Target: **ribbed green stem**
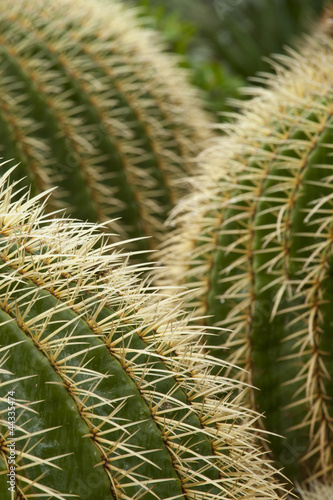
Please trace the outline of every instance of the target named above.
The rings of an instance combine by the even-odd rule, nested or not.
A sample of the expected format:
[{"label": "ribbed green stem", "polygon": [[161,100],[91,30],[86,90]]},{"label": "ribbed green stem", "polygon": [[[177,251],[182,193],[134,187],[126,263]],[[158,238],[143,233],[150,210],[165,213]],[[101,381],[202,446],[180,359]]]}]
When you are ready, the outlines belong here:
[{"label": "ribbed green stem", "polygon": [[[245,202],[241,201],[227,211],[212,270],[208,312],[212,323],[218,322],[236,330],[230,337],[231,358],[250,371],[248,381],[260,390],[253,397],[257,411],[265,414],[264,424],[266,428],[288,438],[287,443],[277,437],[272,437],[271,444],[279,465],[284,467],[289,476],[299,479],[311,476],[318,466],[316,451],[305,462],[301,459],[317,447],[320,439],[317,435],[320,429],[324,443],[326,461],[331,462],[331,418],[332,385],[328,377],[332,356],[332,345],[323,334],[331,323],[331,313],[325,318],[322,307],[325,300],[332,304],[332,297],[327,289],[326,281],[332,270],[327,262],[324,276],[316,276],[321,292],[314,290],[313,301],[308,302],[306,292],[299,293],[296,288],[306,276],[302,267],[313,251],[312,245],[321,242],[315,231],[306,224],[305,217],[313,202],[331,193],[331,186],[322,181],[331,174],[331,170],[322,166],[331,164],[330,150],[324,146],[332,142],[332,121],[329,115],[318,137],[313,139],[313,145],[306,154],[283,145],[271,154],[280,160],[270,162],[268,172],[262,171],[259,186],[259,198],[251,197]],[[288,143],[305,143],[310,139],[301,131],[292,131],[288,135]],[[258,185],[245,180],[241,189],[231,195],[236,199],[244,193],[258,190]],[[315,332],[312,345],[303,340],[309,327],[308,318],[312,313]],[[227,292],[228,282],[236,284],[245,275],[247,288]],[[321,408],[316,408],[314,417],[309,416],[309,399],[316,399]],[[306,389],[307,377],[317,378],[311,397]],[[262,168],[260,163],[254,164],[249,156],[250,168],[259,172]],[[288,169],[288,157],[292,166],[295,161],[303,161],[301,166],[296,165],[296,170]],[[308,115],[305,119],[316,121],[315,115]],[[221,344],[221,338],[215,337],[216,346]],[[317,181],[321,182],[320,188],[312,184]],[[321,206],[328,211],[329,202]],[[237,303],[239,308],[238,315],[229,312],[237,310]],[[224,356],[224,350],[219,350],[219,356]],[[276,307],[278,313],[270,317]],[[225,280],[216,279],[222,274]],[[295,426],[300,428],[291,431]]]},{"label": "ribbed green stem", "polygon": [[330,331],[332,327],[333,221],[332,212],[333,172],[331,147],[333,139],[332,96],[332,37],[322,25],[304,45],[300,54],[280,57],[285,67],[277,65],[277,76],[268,78],[269,89],[254,89],[255,98],[243,107],[243,115],[225,130],[228,135],[218,146],[207,151],[202,158],[202,174],[193,181],[196,190],[176,209],[173,221],[179,226],[162,249],[161,259],[167,267],[162,279],[170,285],[170,276],[179,283],[179,277],[190,284],[189,307],[195,302],[208,324],[226,328],[207,340],[214,348],[211,352],[220,359],[225,359],[246,369],[242,374],[231,368],[229,372],[234,379],[239,377],[255,388],[248,391],[247,404],[264,415],[259,426],[273,432],[270,441],[275,461],[293,481],[333,480],[333,385],[331,380],[333,347]]},{"label": "ribbed green stem", "polygon": [[[173,403],[168,403],[167,418],[183,422],[181,428],[173,438],[173,445],[191,449],[202,459],[198,458],[193,465],[193,469],[198,471],[206,466],[203,457],[212,455],[211,444],[202,431],[199,419],[191,412],[181,408],[190,403],[182,390],[178,388],[175,379],[169,375],[157,382],[154,373],[164,372],[167,368],[159,361],[149,360],[150,356],[145,353],[146,344],[125,325],[112,339],[99,339],[85,322],[93,315],[96,308],[95,301],[90,308],[86,308],[85,318],[81,319],[66,307],[60,312],[51,314],[59,305],[59,301],[45,292],[37,292],[38,288],[30,283],[25,286],[22,282],[19,289],[7,292],[19,311],[11,316],[17,319],[21,316],[20,297],[24,297],[24,303],[31,301],[32,305],[21,323],[21,336],[18,337],[19,328],[16,324],[16,336],[13,341],[28,337],[34,338],[34,332],[25,325],[49,311],[49,321],[43,331],[43,338],[52,338],[52,342],[61,342],[66,336],[75,335],[75,341],[62,346],[61,355],[54,361],[43,345],[42,339],[35,340],[35,346],[43,355],[38,354],[35,366],[32,362],[23,347],[15,348],[16,376],[26,376],[24,359],[29,361],[30,373],[39,373],[42,381],[38,385],[47,386],[50,377],[45,381],[40,366],[47,364],[49,372],[59,373],[62,380],[55,376],[58,384],[68,392],[67,397],[48,398],[42,393],[30,392],[28,400],[35,401],[51,398],[52,403],[58,407],[57,413],[44,406],[42,412],[50,414],[50,428],[59,425],[59,420],[66,424],[62,418],[63,408],[75,406],[72,400],[76,385],[80,386],[80,390],[90,392],[95,377],[89,378],[87,373],[75,377],[75,386],[66,387],[66,377],[62,367],[70,360],[71,371],[85,366],[94,373],[104,375],[96,384],[93,395],[86,399],[85,406],[94,408],[94,419],[84,428],[84,432],[65,441],[69,450],[76,449],[78,457],[82,456],[82,435],[90,437],[96,463],[103,462],[106,469],[115,470],[135,470],[135,474],[151,477],[162,482],[154,485],[154,493],[158,498],[183,497],[182,487],[171,457],[163,441],[161,430],[156,424],[145,401],[126,371],[126,366],[115,358],[112,346],[122,342],[124,349],[129,352],[127,358],[129,367],[133,356],[138,366],[148,366],[152,374],[146,377],[144,390],[171,395]],[[105,451],[98,451],[99,439],[94,437],[103,421],[113,412],[115,423],[104,421],[102,428],[103,436],[111,442],[125,441],[125,448],[141,450],[145,449],[143,464],[139,467],[137,456],[126,456],[117,458],[119,450],[106,456]],[[117,324],[120,320],[116,312],[104,308],[95,319],[97,325],[111,316]],[[92,467],[89,462],[86,467],[71,474],[72,479],[78,484],[84,483],[88,471]],[[64,475],[60,480],[62,471],[59,471],[59,479],[60,491],[72,491],[73,486]],[[136,498],[142,488],[141,482],[138,487],[125,487],[126,493],[130,498]],[[217,468],[212,467],[205,472],[207,477],[213,480],[219,479],[219,472]],[[75,407],[75,417],[85,419],[85,411]],[[96,498],[97,492],[104,499],[102,490],[92,491],[88,498]],[[114,406],[109,404],[98,405],[106,396],[109,402],[118,402]],[[208,485],[202,489],[217,494],[217,490]],[[105,471],[101,488],[105,488],[108,476]],[[119,479],[119,488],[128,481],[126,477]],[[189,459],[192,454],[184,451],[183,460]],[[185,428],[194,430],[189,434],[182,435]],[[114,424],[118,421],[126,423],[119,427]],[[154,495],[146,494],[145,499],[154,498]],[[109,349],[105,349],[105,343],[110,344]],[[84,347],[88,341],[89,351]],[[146,486],[148,490],[151,486],[148,481]],[[2,272],[10,271],[2,267]]]},{"label": "ribbed green stem", "polygon": [[[34,476],[49,472],[49,465],[47,461],[54,451],[54,443],[57,443],[58,455],[68,455],[54,461],[53,475],[58,491],[65,491],[81,495],[85,489],[91,490],[89,494],[83,494],[84,498],[97,498],[114,499],[110,487],[110,482],[101,464],[101,455],[89,436],[89,428],[84,422],[76,405],[64,385],[62,380],[42,352],[38,350],[29,337],[15,321],[8,322],[10,316],[1,309],[0,314],[2,325],[0,331],[1,345],[17,344],[10,349],[6,369],[20,377],[30,377],[24,380],[6,386],[8,391],[15,390],[15,400],[33,402],[30,407],[33,412],[25,411],[17,420],[16,425],[25,428],[29,427],[29,433],[37,435],[30,437],[27,448],[32,450],[44,462],[34,468]],[[29,469],[24,470],[24,465],[30,462],[23,457],[18,457],[17,462],[17,473],[30,479]],[[93,489],[88,481],[92,471],[99,477]],[[25,440],[22,434],[20,440],[16,441],[16,448],[20,449]],[[3,382],[10,381],[13,377],[8,375],[1,378]],[[37,495],[38,491],[31,487],[28,493]],[[3,425],[2,437],[6,435],[7,426]],[[24,481],[18,481],[18,487],[24,488]],[[5,400],[2,404],[4,411],[8,408]],[[17,429],[14,434],[18,437],[19,433]],[[45,429],[53,429],[46,433]],[[1,495],[6,491],[2,488]]]},{"label": "ribbed green stem", "polygon": [[[333,416],[331,401],[333,396],[332,385],[328,380],[328,369],[331,362],[333,346],[325,340],[328,325],[332,322],[331,312],[327,317],[323,316],[322,305],[326,276],[314,276],[314,280],[319,280],[308,300],[308,290],[300,293],[299,286],[309,271],[304,269],[304,262],[310,257],[313,250],[303,251],[315,243],[319,246],[322,240],[319,235],[314,240],[305,221],[307,212],[315,201],[331,193],[331,186],[324,183],[314,188],[313,181],[325,179],[330,173],[330,169],[316,167],[327,165],[331,162],[329,149],[325,145],[331,143],[333,119],[329,118],[318,138],[313,140],[313,146],[303,158],[303,164],[297,172],[281,170],[281,165],[272,166],[271,176],[290,177],[292,188],[286,193],[287,205],[283,216],[280,249],[276,249],[276,239],[265,247],[265,252],[260,253],[267,230],[259,230],[263,226],[278,226],[279,205],[275,204],[274,213],[270,209],[274,204],[269,201],[258,204],[259,215],[255,224],[258,229],[254,243],[256,279],[256,309],[261,312],[269,299],[274,304],[280,301],[277,314],[273,319],[265,318],[253,328],[253,348],[255,352],[255,369],[253,380],[260,390],[257,400],[260,409],[265,412],[267,426],[283,436],[290,436],[294,455],[285,466],[293,477],[307,477],[316,471],[316,452],[304,462],[298,460],[316,448],[321,440],[316,435],[320,429],[324,457],[330,462],[332,435],[331,421]],[[276,439],[275,450],[277,458],[285,455],[285,444]],[[305,135],[299,132],[292,136],[291,141],[308,140]],[[313,408],[314,415],[309,416],[309,402],[318,408]],[[274,186],[274,181],[267,181],[267,191]],[[333,296],[326,292],[326,298],[331,304]],[[280,253],[281,257],[272,265],[272,259]],[[303,424],[299,430],[288,431],[293,427]],[[328,277],[333,271],[329,267],[325,271]],[[272,287],[272,275],[278,282]],[[315,121],[315,116],[311,115],[306,118]],[[329,204],[323,204],[323,209],[329,209]],[[281,151],[287,158],[290,153]],[[281,209],[286,201],[281,200]],[[323,350],[322,340],[327,346]],[[260,347],[256,349],[257,341]]]}]

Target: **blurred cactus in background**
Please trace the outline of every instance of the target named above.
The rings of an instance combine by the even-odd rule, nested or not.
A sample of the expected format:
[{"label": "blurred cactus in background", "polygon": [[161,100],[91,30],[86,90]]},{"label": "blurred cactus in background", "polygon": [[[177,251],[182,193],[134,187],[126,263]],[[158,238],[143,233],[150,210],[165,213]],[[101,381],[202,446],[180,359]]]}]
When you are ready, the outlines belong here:
[{"label": "blurred cactus in background", "polygon": [[0,135],[2,142],[1,153],[8,159],[13,157],[21,163],[15,174],[19,178],[26,177],[27,184],[31,184],[33,193],[41,192],[54,186],[59,186],[53,198],[53,208],[67,207],[67,213],[85,220],[104,222],[121,217],[122,223],[115,221],[108,227],[124,239],[150,236],[133,245],[133,249],[153,248],[163,232],[163,222],[168,212],[183,192],[178,180],[192,171],[194,155],[200,151],[210,134],[210,118],[205,111],[197,88],[189,84],[187,70],[179,67],[177,56],[165,52],[163,43],[157,32],[143,27],[144,21],[137,18],[136,11],[115,0],[111,2],[80,0],[37,1],[23,0],[17,2],[2,0],[0,4]]},{"label": "blurred cactus in background", "polygon": [[300,496],[301,500],[332,500],[333,496],[333,485],[322,485],[318,483],[314,483],[311,487],[311,489],[309,490],[300,490]]}]

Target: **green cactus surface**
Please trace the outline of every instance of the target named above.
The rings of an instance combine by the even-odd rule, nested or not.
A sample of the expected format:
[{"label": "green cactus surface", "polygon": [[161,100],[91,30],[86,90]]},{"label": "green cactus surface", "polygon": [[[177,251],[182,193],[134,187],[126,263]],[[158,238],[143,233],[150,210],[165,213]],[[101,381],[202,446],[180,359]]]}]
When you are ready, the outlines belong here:
[{"label": "green cactus surface", "polygon": [[[126,239],[147,236],[151,239],[137,239],[135,249],[153,248],[163,230],[162,225],[166,215],[182,192],[177,180],[192,170],[191,157],[198,153],[209,134],[210,119],[204,110],[197,90],[188,83],[187,72],[178,66],[178,57],[166,53],[157,32],[144,27],[145,21],[137,18],[135,9],[124,6],[116,0],[105,2],[101,0],[13,1],[5,0],[0,2],[0,135],[6,157],[15,157],[20,165],[15,174],[20,180],[23,176],[35,195],[58,185],[51,209],[67,207],[67,213],[84,220],[104,222],[112,218],[111,230]],[[122,223],[115,221],[121,217]]]},{"label": "green cactus surface", "polygon": [[[75,220],[49,218],[38,203],[42,195],[30,200],[26,194],[15,202],[12,195],[19,188],[8,183],[10,168],[0,181],[0,428],[0,500],[59,499],[78,498],[82,500],[218,500],[249,499],[272,500],[280,498],[280,488],[275,479],[277,472],[266,460],[256,444],[254,429],[247,419],[257,420],[257,414],[237,404],[240,383],[222,375],[227,365],[205,355],[201,340],[204,331],[191,324],[177,304],[178,297],[171,298],[164,290],[150,290],[148,281],[140,281],[140,267],[129,265],[126,256],[116,252],[111,244],[95,246],[101,237],[95,225]],[[221,368],[222,374],[217,376],[210,372],[213,363]]]},{"label": "green cactus surface", "polygon": [[171,221],[176,227],[172,237],[168,237],[160,256],[166,267],[161,283],[187,283],[190,288],[189,305],[197,308],[197,313],[206,317],[206,323],[227,329],[208,341],[222,348],[214,352],[217,356],[245,368],[246,372],[231,372],[234,377],[240,377],[261,391],[248,390],[247,404],[266,416],[261,425],[272,432],[285,437],[272,436],[270,440],[276,461],[293,481],[305,482],[316,479],[326,482],[333,480],[333,209],[333,86],[333,45],[331,18],[330,14],[297,51],[278,57],[275,76],[267,76],[266,87],[249,89],[254,98],[244,105],[235,122],[224,127],[226,135],[199,157],[202,173],[192,181],[193,191],[174,211]]}]

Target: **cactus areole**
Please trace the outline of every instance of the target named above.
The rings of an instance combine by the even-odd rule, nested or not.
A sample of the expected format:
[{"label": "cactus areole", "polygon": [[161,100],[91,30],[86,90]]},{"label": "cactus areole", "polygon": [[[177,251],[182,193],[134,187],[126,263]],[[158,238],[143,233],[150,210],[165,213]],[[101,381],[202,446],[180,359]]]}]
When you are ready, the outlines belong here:
[{"label": "cactus areole", "polygon": [[276,461],[293,480],[306,482],[313,478],[331,482],[333,478],[333,180],[333,41],[326,24],[320,26],[302,45],[299,52],[279,57],[275,77],[268,77],[266,89],[251,89],[256,96],[243,107],[242,114],[227,132],[227,136],[202,156],[202,174],[195,182],[195,192],[178,207],[174,220],[178,226],[173,237],[169,237],[161,256],[173,281],[181,277],[193,288],[191,305],[199,308],[198,312],[209,316],[208,322],[229,329],[215,336],[215,345],[228,347],[215,354],[248,370],[243,379],[260,389],[248,391],[248,405],[265,415],[261,423],[266,429],[283,437],[274,436],[270,438]]},{"label": "cactus areole", "polygon": [[[43,214],[37,200],[23,196],[17,202],[12,199],[12,189],[4,176],[0,182],[0,428],[0,500],[42,498],[63,500],[74,497],[83,500],[166,500],[263,498],[278,500],[276,472],[264,459],[256,443],[254,430],[248,422],[249,414],[255,420],[256,414],[238,405],[232,394],[238,394],[240,383],[221,376],[213,376],[209,365],[215,361],[204,354],[199,329],[190,325],[177,305],[179,298],[148,289],[148,284],[140,281],[138,268],[126,264],[124,258],[110,246],[96,245],[96,226],[80,221],[50,218]],[[214,396],[218,391],[224,394],[222,400]],[[225,364],[217,362],[223,370]]]}]

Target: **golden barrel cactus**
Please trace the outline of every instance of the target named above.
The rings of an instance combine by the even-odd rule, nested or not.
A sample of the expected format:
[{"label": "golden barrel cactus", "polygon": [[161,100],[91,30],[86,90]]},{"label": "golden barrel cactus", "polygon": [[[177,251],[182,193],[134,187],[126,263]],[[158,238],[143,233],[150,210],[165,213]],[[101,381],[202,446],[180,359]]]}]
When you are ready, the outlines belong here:
[{"label": "golden barrel cactus", "polygon": [[117,0],[52,0],[20,1],[2,0],[0,4],[0,139],[5,148],[1,153],[8,158],[14,157],[21,165],[14,174],[18,180],[24,177],[35,194],[58,185],[51,209],[67,207],[67,213],[84,220],[104,222],[113,219],[110,229],[123,238],[150,237],[137,241],[133,249],[153,248],[163,232],[163,222],[168,211],[179,198],[182,191],[178,179],[192,171],[191,158],[201,150],[205,141],[210,135],[210,119],[204,110],[197,90],[188,83],[186,70],[179,67],[178,57],[166,52],[158,33],[144,27],[144,20],[139,20],[134,9],[124,5]]},{"label": "golden barrel cactus", "polygon": [[[257,420],[257,413],[238,405],[238,394],[241,384],[224,376],[226,364],[205,355],[200,340],[204,332],[191,324],[177,304],[177,296],[171,298],[162,290],[151,289],[148,283],[140,280],[140,269],[129,264],[125,255],[118,254],[111,245],[96,245],[101,238],[95,225],[76,220],[50,219],[36,199],[29,199],[25,193],[16,202],[12,195],[19,187],[8,184],[6,175],[0,179],[0,492],[1,500],[55,499],[106,500],[238,500],[244,498],[256,500],[278,500],[282,491],[275,479],[277,472],[264,458],[262,450],[256,445],[254,429],[248,419]],[[212,363],[222,371],[220,375],[211,374]]]},{"label": "golden barrel cactus", "polygon": [[165,265],[161,280],[170,285],[184,283],[189,286],[188,305],[196,308],[208,324],[225,328],[208,341],[215,344],[214,355],[243,367],[245,372],[231,371],[234,377],[240,377],[260,390],[248,390],[247,405],[265,414],[261,425],[275,434],[270,439],[275,460],[292,480],[304,483],[317,479],[326,483],[333,480],[333,156],[333,47],[331,10],[324,20],[302,44],[299,50],[277,58],[275,76],[260,77],[266,84],[265,88],[252,88],[253,100],[243,104],[236,120],[224,128],[226,135],[200,157],[202,173],[193,180],[194,192],[175,209],[171,223],[176,224],[172,237],[168,236],[160,257]]}]

